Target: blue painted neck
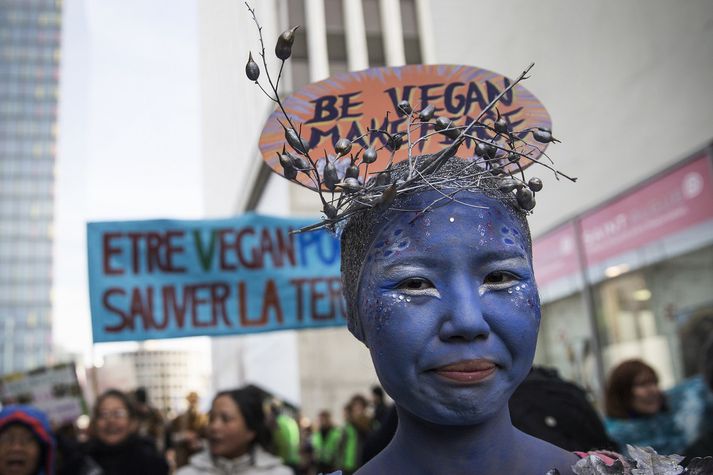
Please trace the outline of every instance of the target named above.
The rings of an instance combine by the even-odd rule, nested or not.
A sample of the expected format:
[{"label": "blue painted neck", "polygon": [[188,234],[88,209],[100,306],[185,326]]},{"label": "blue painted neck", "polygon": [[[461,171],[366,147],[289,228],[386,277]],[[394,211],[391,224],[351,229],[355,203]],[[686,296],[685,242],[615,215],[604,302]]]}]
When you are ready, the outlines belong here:
[{"label": "blue painted neck", "polygon": [[561,475],[572,474],[571,466],[577,462],[577,456],[521,432],[513,426],[506,406],[481,424],[464,426],[442,426],[423,420],[397,405],[399,420],[397,432],[389,445],[374,459],[358,471],[356,475],[387,474],[407,473],[411,475],[443,474],[456,475],[500,475],[504,474],[533,475],[545,475],[551,468],[557,468]]}]

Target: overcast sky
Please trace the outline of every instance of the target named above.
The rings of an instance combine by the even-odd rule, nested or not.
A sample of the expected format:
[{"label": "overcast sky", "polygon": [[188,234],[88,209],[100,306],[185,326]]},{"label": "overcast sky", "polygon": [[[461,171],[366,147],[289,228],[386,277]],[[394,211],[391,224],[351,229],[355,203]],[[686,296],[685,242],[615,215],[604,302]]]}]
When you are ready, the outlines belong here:
[{"label": "overcast sky", "polygon": [[[54,340],[63,350],[91,355],[91,332],[88,295],[85,233],[87,221],[156,218],[198,218],[202,215],[200,153],[200,119],[197,22],[196,0],[65,0],[64,7],[59,138],[56,168],[54,294]],[[96,355],[132,348],[133,344],[104,344],[96,346]],[[196,346],[205,347],[207,339],[192,339]],[[186,343],[168,340],[162,346],[174,346]]]}]

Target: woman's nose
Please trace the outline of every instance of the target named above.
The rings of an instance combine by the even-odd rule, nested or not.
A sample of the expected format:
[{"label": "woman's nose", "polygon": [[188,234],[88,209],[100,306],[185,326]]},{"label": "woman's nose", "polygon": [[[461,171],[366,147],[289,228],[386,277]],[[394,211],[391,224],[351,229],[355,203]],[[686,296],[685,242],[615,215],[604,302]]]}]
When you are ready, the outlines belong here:
[{"label": "woman's nose", "polygon": [[441,340],[448,341],[471,341],[479,338],[484,339],[489,336],[491,329],[484,316],[482,301],[477,285],[474,285],[470,279],[465,279],[461,284],[453,283],[450,295],[446,299],[446,303],[439,333]]}]

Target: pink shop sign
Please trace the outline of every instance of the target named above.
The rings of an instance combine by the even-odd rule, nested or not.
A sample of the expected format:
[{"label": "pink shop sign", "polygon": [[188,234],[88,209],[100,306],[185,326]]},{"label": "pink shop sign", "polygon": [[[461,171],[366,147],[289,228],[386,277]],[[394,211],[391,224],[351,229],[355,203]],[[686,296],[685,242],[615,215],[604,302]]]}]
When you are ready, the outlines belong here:
[{"label": "pink shop sign", "polygon": [[584,216],[581,221],[585,257],[589,267],[626,252],[634,250],[646,244],[713,219],[713,177],[711,171],[711,164],[707,154],[703,153],[700,157],[656,180],[623,196],[604,207]]},{"label": "pink shop sign", "polygon": [[573,223],[568,223],[536,239],[533,244],[533,265],[538,286],[543,287],[562,278],[570,276],[578,272],[579,268],[577,256],[576,239],[575,229]]}]

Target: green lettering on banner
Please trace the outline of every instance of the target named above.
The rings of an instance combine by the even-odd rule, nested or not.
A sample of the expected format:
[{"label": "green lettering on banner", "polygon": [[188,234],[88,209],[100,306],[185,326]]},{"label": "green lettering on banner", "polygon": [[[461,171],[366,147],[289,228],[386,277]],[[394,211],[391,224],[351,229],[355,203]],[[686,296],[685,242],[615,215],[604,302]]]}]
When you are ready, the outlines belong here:
[{"label": "green lettering on banner", "polygon": [[208,244],[208,249],[204,251],[200,230],[194,228],[193,235],[197,253],[199,257],[200,263],[204,271],[209,271],[213,257],[215,248],[215,231],[211,230],[210,235],[210,240]]}]

